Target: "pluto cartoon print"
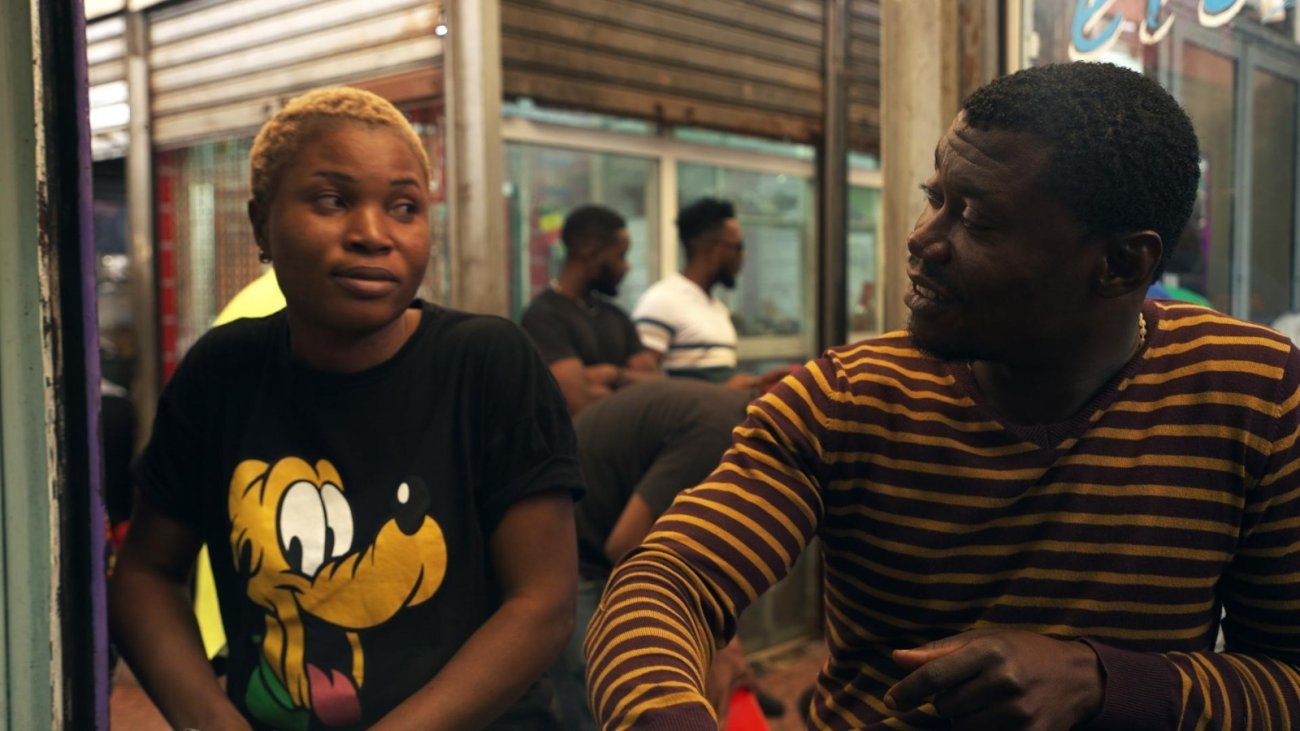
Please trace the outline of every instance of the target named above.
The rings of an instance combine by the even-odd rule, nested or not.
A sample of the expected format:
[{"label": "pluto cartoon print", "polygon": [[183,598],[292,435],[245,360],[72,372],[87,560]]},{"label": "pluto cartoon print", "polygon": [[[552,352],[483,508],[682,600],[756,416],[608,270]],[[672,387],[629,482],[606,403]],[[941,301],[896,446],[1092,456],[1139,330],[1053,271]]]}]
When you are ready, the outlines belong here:
[{"label": "pluto cartoon print", "polygon": [[[301,727],[308,707],[327,725],[351,724],[360,718],[358,690],[366,680],[364,632],[385,623],[403,609],[427,601],[439,587],[445,574],[447,554],[443,534],[437,523],[426,514],[430,503],[428,487],[414,476],[394,488],[392,515],[368,544],[354,544],[354,518],[344,495],[345,485],[334,466],[324,459],[313,465],[298,457],[286,457],[272,465],[258,460],[243,461],[234,472],[228,496],[233,556],[238,573],[246,578],[247,596],[267,611],[261,643],[262,659],[249,684],[245,700],[252,714],[286,728]],[[331,641],[338,647],[338,635],[346,639],[347,652],[333,657],[339,666],[323,660]]]}]

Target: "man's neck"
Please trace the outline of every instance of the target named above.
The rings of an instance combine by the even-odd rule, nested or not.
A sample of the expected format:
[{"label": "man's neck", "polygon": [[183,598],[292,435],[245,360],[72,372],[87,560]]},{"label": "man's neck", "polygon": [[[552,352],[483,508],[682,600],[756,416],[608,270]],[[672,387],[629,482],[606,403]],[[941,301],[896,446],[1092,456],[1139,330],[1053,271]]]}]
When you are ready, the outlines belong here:
[{"label": "man's neck", "polygon": [[711,290],[716,282],[716,278],[713,272],[699,266],[692,266],[689,262],[687,266],[683,271],[682,275],[700,287],[707,296],[711,296]]},{"label": "man's neck", "polygon": [[551,286],[554,291],[564,297],[580,304],[589,304],[592,298],[590,280],[578,272],[570,270],[562,270],[560,274],[551,282]]},{"label": "man's neck", "polygon": [[1108,335],[1092,345],[1085,344],[1070,350],[1043,348],[1055,354],[1052,358],[1024,364],[990,361],[975,361],[971,363],[971,371],[982,393],[998,414],[1014,424],[1050,424],[1067,420],[1079,413],[1140,349],[1143,344],[1139,337],[1139,323],[1135,318],[1124,325],[1108,331]]}]

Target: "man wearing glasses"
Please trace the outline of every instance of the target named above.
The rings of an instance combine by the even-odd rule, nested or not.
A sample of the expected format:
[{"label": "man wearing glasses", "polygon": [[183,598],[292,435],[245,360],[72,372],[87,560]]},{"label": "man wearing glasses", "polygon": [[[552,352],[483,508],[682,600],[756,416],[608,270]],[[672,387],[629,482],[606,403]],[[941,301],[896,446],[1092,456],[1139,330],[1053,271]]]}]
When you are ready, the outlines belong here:
[{"label": "man wearing glasses", "polygon": [[762,389],[784,375],[789,370],[783,368],[758,376],[737,372],[737,336],[728,306],[711,293],[717,284],[733,289],[745,259],[743,235],[733,204],[728,201],[707,197],[695,201],[680,211],[676,223],[687,257],[686,269],[656,283],[646,290],[636,306],[633,316],[642,344],[659,358],[660,366],[671,376],[700,378],[743,390]]}]

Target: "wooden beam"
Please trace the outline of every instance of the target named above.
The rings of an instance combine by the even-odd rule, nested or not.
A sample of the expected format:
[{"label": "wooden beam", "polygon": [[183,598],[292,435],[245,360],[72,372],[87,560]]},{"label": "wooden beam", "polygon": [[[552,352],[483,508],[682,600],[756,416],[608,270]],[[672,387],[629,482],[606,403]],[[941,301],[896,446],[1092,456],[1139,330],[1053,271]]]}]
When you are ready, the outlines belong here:
[{"label": "wooden beam", "polygon": [[948,127],[957,110],[959,87],[958,60],[959,34],[957,5],[947,0],[882,0],[883,23],[882,64],[882,198],[883,296],[884,328],[890,330],[905,327],[909,314],[902,300],[909,283],[906,276],[907,238],[925,200],[916,185],[932,173],[934,147]]}]

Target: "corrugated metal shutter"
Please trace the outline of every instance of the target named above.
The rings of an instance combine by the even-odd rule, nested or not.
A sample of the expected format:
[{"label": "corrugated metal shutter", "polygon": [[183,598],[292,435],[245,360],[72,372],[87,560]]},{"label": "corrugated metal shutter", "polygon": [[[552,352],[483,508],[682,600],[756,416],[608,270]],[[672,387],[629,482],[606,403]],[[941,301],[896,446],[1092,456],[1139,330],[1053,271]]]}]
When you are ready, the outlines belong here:
[{"label": "corrugated metal shutter", "polygon": [[506,97],[531,97],[541,104],[807,142],[819,136],[822,125],[823,2],[813,0],[501,0],[503,84]]},{"label": "corrugated metal shutter", "polygon": [[92,156],[96,160],[124,157],[128,142],[128,125],[130,117],[126,76],[126,54],[125,19],[119,15],[87,23],[86,31]]},{"label": "corrugated metal shutter", "polygon": [[437,5],[425,0],[209,0],[151,10],[149,28],[153,138],[156,145],[173,146],[252,133],[285,99],[313,87],[358,82],[441,65],[442,41],[433,33],[437,22]]},{"label": "corrugated metal shutter", "polygon": [[848,103],[848,145],[850,149],[879,155],[880,139],[880,72],[881,50],[881,19],[880,0],[849,0],[849,43],[847,65]]}]

